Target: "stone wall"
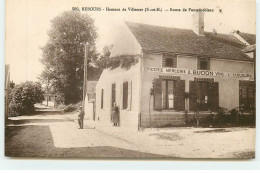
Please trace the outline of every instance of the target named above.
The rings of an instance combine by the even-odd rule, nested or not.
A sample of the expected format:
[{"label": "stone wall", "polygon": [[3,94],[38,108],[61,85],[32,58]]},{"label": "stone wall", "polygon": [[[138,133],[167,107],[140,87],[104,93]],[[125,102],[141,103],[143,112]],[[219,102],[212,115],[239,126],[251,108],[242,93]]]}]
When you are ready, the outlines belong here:
[{"label": "stone wall", "polygon": [[206,112],[201,112],[197,115],[193,112],[189,112],[186,114],[183,112],[169,112],[151,113],[145,113],[141,115],[141,126],[142,128],[165,127],[177,127],[184,126],[188,125],[184,122],[193,119],[197,116],[198,117],[200,121],[205,118],[209,115],[212,114],[217,114],[213,112],[208,112],[204,111]]},{"label": "stone wall", "polygon": [[179,114],[173,113],[165,113],[161,112],[163,113],[159,113],[143,114],[141,116],[141,127],[145,128],[150,127],[160,127],[177,126],[183,126],[186,124],[184,123],[186,119],[185,117],[185,113],[177,113]]}]

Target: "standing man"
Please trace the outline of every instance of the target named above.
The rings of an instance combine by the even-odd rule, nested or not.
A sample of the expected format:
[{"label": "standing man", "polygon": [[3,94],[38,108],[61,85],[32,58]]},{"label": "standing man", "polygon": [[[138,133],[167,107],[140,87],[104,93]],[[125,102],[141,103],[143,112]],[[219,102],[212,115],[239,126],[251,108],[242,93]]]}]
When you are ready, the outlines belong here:
[{"label": "standing man", "polygon": [[85,114],[83,109],[81,105],[80,107],[78,117],[79,128],[80,127],[79,129],[83,129],[83,125],[84,117]]}]

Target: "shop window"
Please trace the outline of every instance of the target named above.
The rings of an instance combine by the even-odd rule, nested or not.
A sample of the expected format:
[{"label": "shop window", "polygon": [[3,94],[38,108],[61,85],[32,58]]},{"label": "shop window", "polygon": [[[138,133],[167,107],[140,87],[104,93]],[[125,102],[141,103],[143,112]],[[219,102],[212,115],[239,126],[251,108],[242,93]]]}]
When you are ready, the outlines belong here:
[{"label": "shop window", "polygon": [[105,90],[101,89],[101,109],[103,109],[104,103],[104,91]]},{"label": "shop window", "polygon": [[128,82],[124,82],[123,85],[123,109],[127,109],[128,103]]},{"label": "shop window", "polygon": [[183,111],[185,108],[185,100],[184,96],[185,92],[185,81],[183,80],[179,80],[159,79],[154,79],[154,109],[157,110],[165,110],[169,109]]},{"label": "shop window", "polygon": [[175,55],[163,55],[162,64],[163,67],[166,67],[177,68],[177,56]]},{"label": "shop window", "polygon": [[198,70],[210,70],[210,60],[207,58],[198,58]]},{"label": "shop window", "polygon": [[239,102],[240,108],[244,111],[252,111],[253,108],[254,110],[255,104],[255,83],[252,81],[239,81],[239,95],[240,93]]}]

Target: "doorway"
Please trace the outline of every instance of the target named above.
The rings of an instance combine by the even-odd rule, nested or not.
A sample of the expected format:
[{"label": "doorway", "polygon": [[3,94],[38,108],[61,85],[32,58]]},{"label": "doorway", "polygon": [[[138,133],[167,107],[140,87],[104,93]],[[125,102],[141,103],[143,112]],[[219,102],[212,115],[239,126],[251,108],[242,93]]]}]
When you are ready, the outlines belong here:
[{"label": "doorway", "polygon": [[190,92],[189,107],[190,111],[212,111],[216,112],[218,111],[219,103],[219,91],[218,82],[202,81],[190,81]]}]

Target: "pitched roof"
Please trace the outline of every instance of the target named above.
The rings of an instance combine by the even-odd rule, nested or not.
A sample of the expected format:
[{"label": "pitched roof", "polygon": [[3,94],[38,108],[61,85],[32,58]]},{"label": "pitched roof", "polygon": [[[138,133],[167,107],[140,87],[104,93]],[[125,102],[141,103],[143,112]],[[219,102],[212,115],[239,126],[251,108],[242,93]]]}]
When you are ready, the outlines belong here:
[{"label": "pitched roof", "polygon": [[256,50],[256,45],[254,44],[255,45],[250,45],[244,48],[243,50],[245,53],[252,52]]},{"label": "pitched roof", "polygon": [[251,45],[256,44],[256,36],[253,34],[245,33],[238,31],[237,32],[238,36],[239,35],[247,42]]},{"label": "pitched roof", "polygon": [[240,50],[246,46],[233,36],[225,34],[217,34],[206,32],[204,36],[198,36],[193,30],[164,27],[142,24],[127,22],[126,23],[128,27],[142,47],[144,51],[166,52],[180,54],[188,54],[200,56],[205,56],[223,59],[237,60],[244,61],[252,61],[252,59],[242,52],[244,51]]}]

